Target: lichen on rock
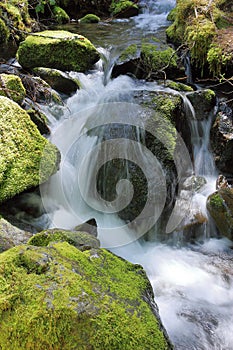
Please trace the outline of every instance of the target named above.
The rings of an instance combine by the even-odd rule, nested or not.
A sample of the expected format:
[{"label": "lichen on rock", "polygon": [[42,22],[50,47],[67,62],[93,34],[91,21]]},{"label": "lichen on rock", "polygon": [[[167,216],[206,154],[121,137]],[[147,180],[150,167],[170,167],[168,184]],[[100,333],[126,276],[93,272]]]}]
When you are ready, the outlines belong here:
[{"label": "lichen on rock", "polygon": [[98,52],[91,42],[86,38],[80,35],[71,33],[67,31],[52,31],[49,30],[40,32],[33,35],[29,35],[25,41],[21,42],[17,54],[18,61],[23,67],[27,68],[44,67],[53,68],[66,71],[78,71],[83,72],[91,68],[93,64],[97,62],[100,57]]}]

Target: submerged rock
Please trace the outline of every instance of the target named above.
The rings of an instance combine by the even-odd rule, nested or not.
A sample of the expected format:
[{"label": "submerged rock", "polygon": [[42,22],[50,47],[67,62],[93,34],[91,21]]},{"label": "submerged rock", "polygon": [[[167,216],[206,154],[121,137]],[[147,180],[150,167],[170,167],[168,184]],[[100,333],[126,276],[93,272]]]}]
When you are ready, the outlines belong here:
[{"label": "submerged rock", "polygon": [[25,190],[44,182],[57,170],[60,159],[60,155],[58,149],[42,136],[39,132],[36,126],[31,120],[29,115],[19,105],[5,97],[0,97],[0,134],[1,132],[0,147],[1,151],[0,158],[0,203],[8,199]]},{"label": "submerged rock", "polygon": [[2,218],[0,218],[0,253],[13,247],[16,246],[27,243],[28,239],[33,235],[30,233],[20,229],[10,224],[9,222]]},{"label": "submerged rock", "polygon": [[65,94],[70,94],[76,92],[77,89],[79,89],[79,81],[76,79],[71,78],[67,73],[60,71],[56,69],[40,67],[38,67],[33,69],[33,72],[38,75],[50,85],[53,89]]},{"label": "submerged rock", "polygon": [[18,76],[11,74],[6,74],[2,73],[4,74],[0,74],[0,95],[7,97],[20,104],[24,99],[26,96],[26,91],[23,85],[21,80]]},{"label": "submerged rock", "polygon": [[53,68],[66,71],[78,71],[83,72],[91,68],[93,64],[99,60],[100,56],[98,52],[91,42],[83,36],[65,31],[52,31],[49,30],[41,32],[28,36],[25,41],[21,42],[17,52],[17,58],[19,62],[23,67],[27,68],[44,67]]},{"label": "submerged rock", "polygon": [[233,188],[222,188],[217,191],[209,196],[207,202],[207,208],[215,223],[221,235],[225,236],[233,241]]},{"label": "submerged rock", "polygon": [[134,349],[143,350],[148,349],[167,350],[172,348],[158,315],[158,311],[153,299],[153,291],[144,271],[140,265],[134,265],[122,259],[103,249],[93,249],[83,252],[65,242],[58,242],[49,247],[38,247],[30,245],[23,245],[9,250],[0,255],[0,279],[1,283],[0,316],[1,329],[0,348],[5,349],[34,349],[43,350],[48,348],[68,350],[73,349],[113,350],[118,349],[130,350]]}]

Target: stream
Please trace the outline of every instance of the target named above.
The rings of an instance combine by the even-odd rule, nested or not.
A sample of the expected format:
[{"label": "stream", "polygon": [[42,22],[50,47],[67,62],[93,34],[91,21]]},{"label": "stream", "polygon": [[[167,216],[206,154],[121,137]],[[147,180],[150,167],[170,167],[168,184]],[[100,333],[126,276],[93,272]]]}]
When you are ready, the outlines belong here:
[{"label": "stream", "polygon": [[[176,350],[233,350],[233,300],[232,243],[226,239],[218,239],[214,227],[208,224],[204,225],[202,238],[194,244],[189,242],[182,243],[182,231],[167,235],[166,242],[160,242],[156,237],[160,226],[155,224],[162,211],[166,194],[166,185],[164,171],[156,158],[140,142],[143,138],[143,111],[134,100],[135,93],[143,91],[158,91],[165,89],[155,82],[145,82],[123,75],[111,80],[110,74],[113,63],[126,46],[132,43],[140,43],[142,39],[153,40],[153,36],[165,42],[164,30],[169,24],[166,19],[168,13],[175,5],[175,0],[149,0],[144,3],[142,13],[134,18],[89,25],[70,24],[64,28],[85,35],[97,47],[103,58],[93,69],[85,74],[72,72],[72,76],[77,77],[81,83],[81,89],[65,101],[64,106],[42,106],[49,117],[50,125],[52,131],[50,139],[61,151],[62,158],[59,172],[52,177],[49,182],[41,187],[41,194],[46,212],[39,220],[41,227],[59,227],[70,229],[79,224],[94,217],[98,225],[98,235],[101,245],[132,262],[141,264],[145,268],[153,288],[161,319]],[[151,195],[153,207],[148,204],[147,213],[149,217],[154,216],[151,223],[146,214],[139,218],[140,230],[122,220],[115,214],[129,203],[133,195],[133,189],[127,178],[126,166],[126,179],[119,181],[116,186],[117,197],[112,202],[100,197],[95,185],[98,173],[103,164],[115,158],[127,159],[140,166],[151,186],[148,190]],[[217,172],[208,146],[211,121],[211,115],[208,121],[200,121],[194,120],[191,127],[194,163],[193,167],[195,174],[205,177],[207,183],[194,199],[206,214],[205,204],[207,196],[214,191]],[[92,132],[100,126],[124,124],[123,137],[104,140],[103,135]],[[134,140],[128,140],[128,125],[133,123],[137,134]],[[148,230],[152,230],[153,240],[146,240],[143,236]],[[154,191],[158,197],[153,199]]]}]

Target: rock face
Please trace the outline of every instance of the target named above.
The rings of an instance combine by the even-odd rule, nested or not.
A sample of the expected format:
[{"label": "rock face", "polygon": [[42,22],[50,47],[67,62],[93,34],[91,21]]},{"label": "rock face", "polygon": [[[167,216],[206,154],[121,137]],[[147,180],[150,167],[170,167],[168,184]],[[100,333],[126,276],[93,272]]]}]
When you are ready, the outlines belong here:
[{"label": "rock face", "polygon": [[30,117],[19,105],[5,97],[0,97],[0,135],[1,133],[0,145],[1,152],[0,159],[0,203],[27,189],[35,186],[47,180],[57,169],[60,158],[57,148],[41,136],[35,124],[31,121]]},{"label": "rock face", "polygon": [[211,142],[211,146],[214,155],[217,168],[222,172],[228,175],[233,175],[233,128],[232,113],[231,109],[226,107],[218,113],[214,123],[211,129],[211,136],[210,138]]},{"label": "rock face", "polygon": [[2,217],[0,220],[0,253],[11,248],[22,244],[26,244],[28,240],[32,235],[31,233],[27,232],[16,227],[12,225],[4,219]]},{"label": "rock face", "polygon": [[209,212],[214,220],[216,225],[219,230],[220,234],[232,240],[233,240],[233,188],[222,188],[208,197],[207,204],[207,208]]},{"label": "rock face", "polygon": [[1,283],[0,316],[1,331],[0,348],[12,350],[34,349],[43,350],[48,348],[68,350],[73,349],[113,350],[121,348],[125,350],[137,349],[141,350],[150,349],[162,350],[173,349],[169,341],[158,317],[157,307],[153,301],[153,294],[151,286],[141,266],[132,264],[103,249],[93,249],[82,252],[66,242],[58,242],[46,247],[40,247],[29,245],[24,245],[10,249],[0,255],[0,279]]},{"label": "rock face", "polygon": [[203,120],[208,119],[209,116],[211,111],[213,111],[213,109],[216,104],[216,97],[214,91],[213,91],[209,89],[203,89],[203,90],[191,92],[187,94],[187,98],[188,98],[195,109],[195,116],[197,120]]},{"label": "rock face", "polygon": [[53,68],[66,71],[78,71],[83,72],[92,67],[92,65],[98,61],[100,57],[96,49],[89,40],[82,36],[65,31],[49,31],[49,30],[30,35],[28,36],[25,41],[21,42],[17,54],[18,61],[23,67],[27,68],[44,67]]}]

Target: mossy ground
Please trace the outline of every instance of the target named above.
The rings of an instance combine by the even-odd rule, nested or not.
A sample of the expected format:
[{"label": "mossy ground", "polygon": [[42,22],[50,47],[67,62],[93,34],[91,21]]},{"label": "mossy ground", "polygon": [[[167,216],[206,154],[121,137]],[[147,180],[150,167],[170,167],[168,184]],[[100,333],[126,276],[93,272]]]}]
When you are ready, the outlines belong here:
[{"label": "mossy ground", "polygon": [[137,349],[142,350],[163,350],[171,348],[168,344],[150,307],[142,298],[146,290],[151,288],[142,268],[125,261],[102,249],[82,252],[65,242],[57,243],[50,247],[21,246],[9,250],[0,255],[0,289],[1,293],[0,304],[0,346],[2,350],[39,350],[50,349],[57,350],[86,349],[101,350],[105,349],[112,350],[122,349],[127,350]]},{"label": "mossy ground", "polygon": [[0,157],[0,202],[10,198],[19,193],[29,188],[36,186],[40,183],[46,181],[50,175],[56,171],[58,160],[58,149],[50,143],[43,137],[40,134],[37,128],[30,118],[29,115],[14,102],[5,97],[0,97]]},{"label": "mossy ground", "polygon": [[64,70],[84,71],[90,68],[100,57],[97,51],[90,41],[82,36],[65,31],[44,31],[38,33],[35,35],[29,35],[25,41],[21,42],[17,54],[18,61],[22,66],[27,68],[42,67],[54,68]]},{"label": "mossy ground", "polygon": [[221,32],[232,33],[232,23],[231,14],[224,11],[227,1],[217,0],[210,2],[206,0],[178,0],[177,4],[168,17],[173,22],[166,32],[169,39],[174,43],[178,45],[183,44],[187,44],[191,53],[192,62],[196,67],[201,69],[201,75],[203,75],[206,68],[207,67],[214,76],[219,75],[224,71],[229,63],[232,65],[233,55],[233,45],[231,44],[231,49],[226,47],[230,44],[226,36],[224,40],[220,40]]}]

